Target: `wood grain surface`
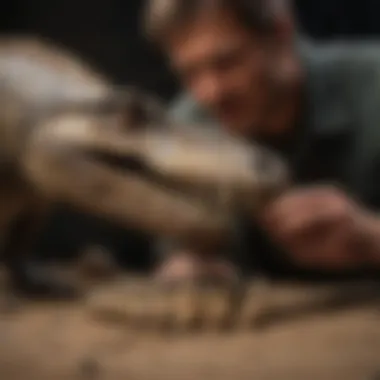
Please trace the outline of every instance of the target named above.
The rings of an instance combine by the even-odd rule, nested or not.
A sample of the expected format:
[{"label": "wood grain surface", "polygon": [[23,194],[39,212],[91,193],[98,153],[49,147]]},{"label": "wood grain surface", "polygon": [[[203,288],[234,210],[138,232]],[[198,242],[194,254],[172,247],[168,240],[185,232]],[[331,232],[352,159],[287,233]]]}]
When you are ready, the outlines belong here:
[{"label": "wood grain surface", "polygon": [[[31,304],[12,302],[3,296],[0,318],[0,379],[5,380],[57,380],[90,379],[113,380],[187,379],[206,380],[210,379],[303,380],[377,380],[380,373],[380,331],[379,302],[365,302],[327,311],[318,311],[280,318],[266,327],[252,330],[243,329],[227,332],[205,332],[162,335],[135,329],[125,324],[106,324],[91,317],[84,302],[65,304]],[[315,291],[309,290],[309,297],[303,288],[277,285],[276,302],[282,306],[314,297]]]}]

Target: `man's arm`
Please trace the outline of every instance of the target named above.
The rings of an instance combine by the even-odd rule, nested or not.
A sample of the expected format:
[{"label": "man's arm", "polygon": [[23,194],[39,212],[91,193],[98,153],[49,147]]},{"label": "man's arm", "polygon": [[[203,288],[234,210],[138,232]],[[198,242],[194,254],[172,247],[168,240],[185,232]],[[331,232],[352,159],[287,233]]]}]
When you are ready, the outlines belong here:
[{"label": "man's arm", "polygon": [[369,171],[370,175],[368,180],[369,186],[369,194],[365,205],[369,211],[366,215],[364,224],[365,236],[365,240],[369,243],[365,244],[370,262],[380,266],[380,176],[377,174],[380,173],[380,140],[379,142],[379,156],[372,159],[370,163],[370,169]]},{"label": "man's arm", "polygon": [[348,72],[350,77],[350,91],[355,116],[356,134],[353,138],[356,153],[353,155],[352,170],[355,192],[362,204],[364,211],[363,234],[365,242],[363,254],[368,254],[369,262],[380,266],[380,146],[380,52],[378,43],[364,43],[360,45],[359,53],[360,59],[354,59]]},{"label": "man's arm", "polygon": [[367,244],[366,242],[365,247],[366,253],[368,256],[368,260],[369,264],[373,264],[377,267],[380,266],[380,216],[375,214],[369,216],[367,222],[365,232]]}]

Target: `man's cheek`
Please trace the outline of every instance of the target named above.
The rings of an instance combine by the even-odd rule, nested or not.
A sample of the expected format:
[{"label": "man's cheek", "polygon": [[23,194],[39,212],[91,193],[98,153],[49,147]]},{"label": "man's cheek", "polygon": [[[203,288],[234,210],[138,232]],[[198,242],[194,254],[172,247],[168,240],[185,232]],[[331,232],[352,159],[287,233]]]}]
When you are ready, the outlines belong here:
[{"label": "man's cheek", "polygon": [[235,92],[231,96],[231,101],[229,113],[234,119],[237,126],[240,131],[246,131],[250,128],[256,128],[262,124],[262,116],[265,103],[264,94],[258,87],[254,85],[248,88],[237,88]]}]

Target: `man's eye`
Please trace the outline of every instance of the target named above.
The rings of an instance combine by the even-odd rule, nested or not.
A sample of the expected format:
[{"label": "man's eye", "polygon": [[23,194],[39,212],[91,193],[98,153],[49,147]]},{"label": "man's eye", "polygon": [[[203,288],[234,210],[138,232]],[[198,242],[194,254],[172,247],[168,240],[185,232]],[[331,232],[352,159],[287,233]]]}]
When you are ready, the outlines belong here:
[{"label": "man's eye", "polygon": [[230,55],[226,56],[220,57],[214,62],[214,67],[219,70],[222,71],[231,69],[239,63],[239,57],[235,55]]}]

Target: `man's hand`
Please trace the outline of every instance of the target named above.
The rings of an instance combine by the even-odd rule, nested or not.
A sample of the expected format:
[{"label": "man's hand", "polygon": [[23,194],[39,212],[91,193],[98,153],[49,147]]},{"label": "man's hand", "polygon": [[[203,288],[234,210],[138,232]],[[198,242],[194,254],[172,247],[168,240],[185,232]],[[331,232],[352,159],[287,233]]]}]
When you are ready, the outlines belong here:
[{"label": "man's hand", "polygon": [[311,187],[292,190],[279,197],[264,210],[263,224],[270,237],[290,254],[296,262],[302,265],[328,269],[344,269],[360,267],[370,263],[375,239],[371,231],[371,224],[374,220],[367,211],[363,209],[341,191],[333,187],[323,186],[318,187]]}]

